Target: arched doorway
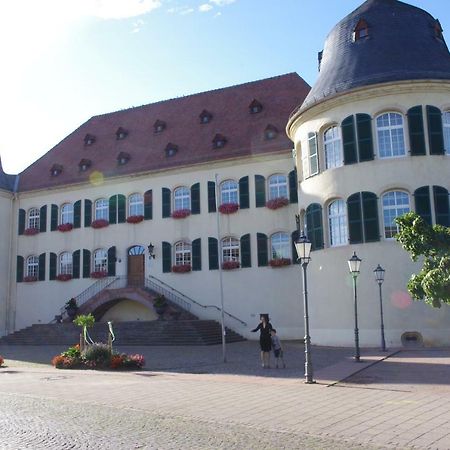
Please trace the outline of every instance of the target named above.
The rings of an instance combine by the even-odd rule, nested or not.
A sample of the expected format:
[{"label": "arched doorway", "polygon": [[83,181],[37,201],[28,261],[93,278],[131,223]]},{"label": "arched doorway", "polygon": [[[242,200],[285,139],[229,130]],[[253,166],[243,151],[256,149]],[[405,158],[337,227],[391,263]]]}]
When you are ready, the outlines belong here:
[{"label": "arched doorway", "polygon": [[127,270],[128,276],[128,286],[144,286],[145,268],[145,248],[139,245],[135,245],[128,249],[128,266]]}]

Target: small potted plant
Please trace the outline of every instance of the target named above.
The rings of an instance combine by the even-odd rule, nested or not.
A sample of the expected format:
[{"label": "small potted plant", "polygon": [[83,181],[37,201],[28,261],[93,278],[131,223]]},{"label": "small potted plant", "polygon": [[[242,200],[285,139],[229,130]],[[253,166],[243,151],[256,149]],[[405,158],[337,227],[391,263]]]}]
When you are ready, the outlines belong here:
[{"label": "small potted plant", "polygon": [[162,319],[162,317],[167,307],[167,302],[166,298],[163,294],[159,294],[155,297],[153,306],[155,310],[159,317],[159,319]]},{"label": "small potted plant", "polygon": [[78,306],[75,298],[72,298],[66,302],[65,307],[67,313],[69,318],[72,320],[74,319],[78,310]]}]

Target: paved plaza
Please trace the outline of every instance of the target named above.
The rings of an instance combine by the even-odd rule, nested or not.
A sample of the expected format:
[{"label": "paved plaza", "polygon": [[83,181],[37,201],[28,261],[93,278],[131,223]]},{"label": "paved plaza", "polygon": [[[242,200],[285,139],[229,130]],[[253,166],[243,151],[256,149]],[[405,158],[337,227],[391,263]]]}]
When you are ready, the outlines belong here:
[{"label": "paved plaza", "polygon": [[258,342],[227,344],[227,362],[223,363],[222,346],[196,347],[127,347],[116,349],[131,353],[144,353],[147,363],[143,371],[125,372],[55,369],[48,364],[52,356],[64,348],[37,346],[0,346],[0,353],[5,359],[5,366],[0,371],[0,409],[1,449],[317,449],[450,449],[450,350],[392,350],[385,353],[363,350],[361,364],[352,360],[353,349],[312,348],[316,385],[303,384],[303,345],[297,342],[285,342],[287,369],[262,369],[258,362]]}]

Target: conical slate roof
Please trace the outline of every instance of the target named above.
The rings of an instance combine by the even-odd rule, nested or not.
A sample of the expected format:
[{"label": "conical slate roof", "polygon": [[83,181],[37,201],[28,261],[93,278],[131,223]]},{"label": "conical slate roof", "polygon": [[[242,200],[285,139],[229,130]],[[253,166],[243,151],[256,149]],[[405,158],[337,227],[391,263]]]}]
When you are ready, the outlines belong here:
[{"label": "conical slate roof", "polygon": [[5,190],[11,191],[13,190],[16,177],[15,175],[11,175],[5,174],[2,167],[1,158],[0,159],[0,189]]},{"label": "conical slate roof", "polygon": [[[424,10],[396,0],[368,0],[337,24],[327,36],[321,61],[319,77],[301,107],[301,111],[325,99],[355,88],[387,82],[425,79],[426,80],[450,80],[450,55],[442,34],[439,22]],[[360,24],[367,27],[368,35],[355,40],[354,31]]]}]

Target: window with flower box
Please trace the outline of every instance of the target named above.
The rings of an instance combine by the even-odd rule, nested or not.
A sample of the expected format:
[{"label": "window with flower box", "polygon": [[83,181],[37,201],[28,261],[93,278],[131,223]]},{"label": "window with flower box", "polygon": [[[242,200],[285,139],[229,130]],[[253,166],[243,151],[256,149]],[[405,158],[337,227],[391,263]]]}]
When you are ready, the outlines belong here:
[{"label": "window with flower box", "polygon": [[222,260],[222,264],[224,269],[231,269],[239,267],[240,257],[240,249],[239,240],[233,237],[227,237],[221,240]]},{"label": "window with flower box", "polygon": [[269,177],[268,186],[269,184],[269,201],[277,198],[288,198],[287,177],[284,175],[276,174]]},{"label": "window with flower box", "polygon": [[94,208],[94,220],[104,220],[108,221],[109,219],[109,202],[108,200],[103,198],[104,199],[99,199],[95,201]]},{"label": "window with flower box", "polygon": [[136,216],[144,216],[144,196],[138,193],[134,193],[129,196],[128,201],[128,215],[129,217]]},{"label": "window with flower box", "polygon": [[190,189],[186,187],[180,187],[174,190],[174,211],[183,210],[190,210]]},{"label": "window with flower box", "polygon": [[37,208],[31,208],[28,212],[28,228],[31,229],[39,229],[40,223],[40,210]]},{"label": "window with flower box", "polygon": [[63,275],[72,276],[73,266],[72,254],[68,252],[64,252],[59,255],[59,271],[58,275]]},{"label": "window with flower box", "polygon": [[185,241],[178,241],[174,246],[175,265],[171,268],[173,272],[187,272],[191,270],[192,258],[192,248],[191,244]]},{"label": "window with flower box", "polygon": [[74,216],[74,212],[73,205],[69,203],[62,205],[61,209],[60,218],[60,224],[73,224]]},{"label": "window with flower box", "polygon": [[270,240],[271,252],[271,256],[272,260],[284,259],[290,261],[291,256],[290,237],[288,233],[282,232],[278,232],[271,235]]},{"label": "window with flower box", "polygon": [[94,251],[93,261],[94,263],[93,265],[94,273],[107,275],[108,269],[108,254],[107,250],[103,249],[98,249]]},{"label": "window with flower box", "polygon": [[35,281],[38,279],[39,271],[39,257],[34,255],[28,257],[26,263],[26,277],[27,277],[29,281]]}]

